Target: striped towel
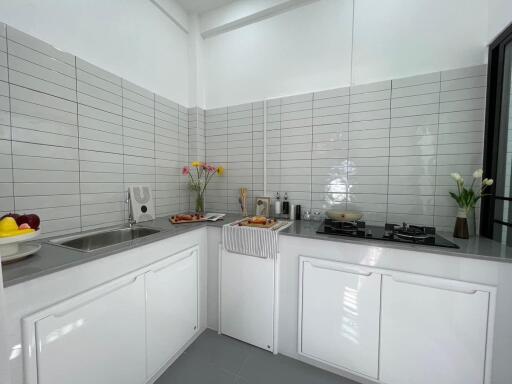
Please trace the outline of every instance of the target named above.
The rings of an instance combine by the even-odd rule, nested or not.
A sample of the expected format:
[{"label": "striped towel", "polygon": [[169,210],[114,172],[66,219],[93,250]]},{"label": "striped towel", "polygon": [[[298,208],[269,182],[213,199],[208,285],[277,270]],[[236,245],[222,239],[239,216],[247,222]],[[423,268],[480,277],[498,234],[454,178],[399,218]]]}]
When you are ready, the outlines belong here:
[{"label": "striped towel", "polygon": [[258,228],[242,226],[238,225],[239,221],[227,224],[223,226],[222,231],[223,244],[225,249],[230,252],[263,258],[276,258],[279,251],[278,232],[283,229],[292,224],[290,223],[278,222],[275,227],[278,229],[266,228]]}]

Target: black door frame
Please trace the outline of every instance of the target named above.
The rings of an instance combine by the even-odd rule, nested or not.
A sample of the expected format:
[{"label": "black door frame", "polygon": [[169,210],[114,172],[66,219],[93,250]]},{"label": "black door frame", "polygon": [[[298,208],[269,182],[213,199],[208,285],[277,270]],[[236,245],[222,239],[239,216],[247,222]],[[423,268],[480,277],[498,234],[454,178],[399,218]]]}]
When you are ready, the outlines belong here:
[{"label": "black door frame", "polygon": [[[485,127],[484,152],[483,165],[484,173],[486,177],[496,180],[498,168],[498,154],[500,131],[500,120],[501,116],[504,73],[505,50],[505,46],[512,41],[512,23],[490,44],[488,56],[487,89]],[[492,196],[482,199],[481,206],[480,235],[487,237],[493,238],[494,225],[495,221],[495,199],[508,200],[512,199],[495,195],[496,189],[496,182],[488,191]]]}]

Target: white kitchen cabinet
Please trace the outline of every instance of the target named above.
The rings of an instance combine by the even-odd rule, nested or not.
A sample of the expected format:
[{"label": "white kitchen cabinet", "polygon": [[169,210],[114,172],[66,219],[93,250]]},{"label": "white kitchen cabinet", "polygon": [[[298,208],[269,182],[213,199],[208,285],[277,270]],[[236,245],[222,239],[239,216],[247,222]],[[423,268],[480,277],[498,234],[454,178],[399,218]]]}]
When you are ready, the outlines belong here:
[{"label": "white kitchen cabinet", "polygon": [[311,358],[339,368],[346,369],[374,378],[378,377],[379,320],[381,275],[363,267],[343,263],[324,261],[317,259],[300,257],[299,308],[299,353]]},{"label": "white kitchen cabinet", "polygon": [[79,295],[49,309],[45,316],[32,323],[36,343],[28,348],[37,348],[37,372],[31,371],[27,378],[27,383],[47,384],[110,384],[114,383],[139,384],[145,382],[145,327],[144,278],[140,275],[135,277],[122,278]]},{"label": "white kitchen cabinet", "polygon": [[388,384],[480,384],[490,382],[489,373],[485,369],[490,299],[490,292],[472,284],[424,276],[393,272],[390,276],[383,276],[382,293],[380,376],[381,381]]},{"label": "white kitchen cabinet", "polygon": [[192,338],[198,327],[198,247],[193,248],[172,256],[152,266],[146,274],[147,351],[148,379],[152,376]]},{"label": "white kitchen cabinet", "polygon": [[275,266],[276,260],[270,258],[266,259],[228,252],[224,248],[221,252],[220,263],[220,332],[269,351],[274,351],[275,330],[274,329],[276,305],[275,296]]}]

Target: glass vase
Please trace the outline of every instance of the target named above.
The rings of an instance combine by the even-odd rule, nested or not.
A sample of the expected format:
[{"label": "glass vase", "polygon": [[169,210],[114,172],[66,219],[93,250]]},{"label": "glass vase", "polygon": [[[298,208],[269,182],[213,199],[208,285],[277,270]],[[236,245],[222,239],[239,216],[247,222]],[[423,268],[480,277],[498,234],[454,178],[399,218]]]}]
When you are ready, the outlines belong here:
[{"label": "glass vase", "polygon": [[475,207],[468,209],[467,213],[468,229],[469,237],[472,237],[477,236],[477,232],[476,217]]},{"label": "glass vase", "polygon": [[204,212],[204,205],[205,207],[204,200],[204,192],[198,192],[196,193],[195,206],[195,212],[203,214]]}]

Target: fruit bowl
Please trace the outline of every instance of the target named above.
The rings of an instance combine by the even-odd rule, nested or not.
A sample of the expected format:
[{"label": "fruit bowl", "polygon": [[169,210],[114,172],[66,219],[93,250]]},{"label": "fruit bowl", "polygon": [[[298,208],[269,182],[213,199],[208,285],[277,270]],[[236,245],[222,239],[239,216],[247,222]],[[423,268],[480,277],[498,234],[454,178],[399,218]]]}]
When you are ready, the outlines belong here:
[{"label": "fruit bowl", "polygon": [[39,244],[31,245],[33,244],[24,244],[24,242],[34,239],[40,235],[40,229],[29,233],[13,236],[0,238],[0,257],[2,262],[14,261],[20,258],[25,257],[33,253],[37,252],[40,248]]},{"label": "fruit bowl", "polygon": [[6,245],[8,244],[19,243],[19,242],[31,240],[39,236],[40,230],[35,230],[35,231],[13,236],[5,237],[0,237],[0,246]]}]

